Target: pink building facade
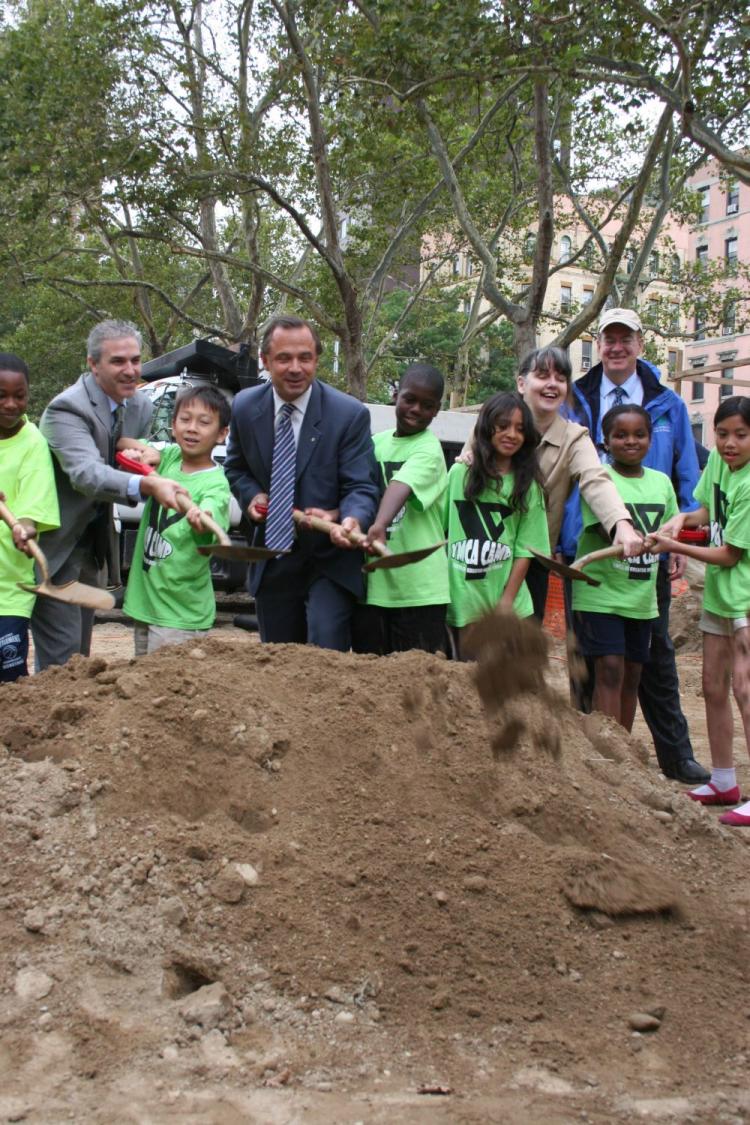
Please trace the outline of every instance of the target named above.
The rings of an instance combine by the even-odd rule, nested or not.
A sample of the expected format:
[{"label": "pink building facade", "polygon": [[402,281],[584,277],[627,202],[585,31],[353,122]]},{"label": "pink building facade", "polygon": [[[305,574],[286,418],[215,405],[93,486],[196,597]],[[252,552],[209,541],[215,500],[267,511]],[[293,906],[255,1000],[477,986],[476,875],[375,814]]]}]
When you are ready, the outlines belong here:
[{"label": "pink building facade", "polygon": [[750,325],[745,324],[750,297],[747,282],[734,272],[738,263],[750,261],[750,185],[720,179],[718,165],[710,161],[692,178],[691,187],[699,194],[701,206],[700,222],[689,234],[687,254],[690,261],[722,266],[727,276],[714,282],[720,293],[733,289],[744,291],[744,298],[737,301],[725,300],[719,311],[701,318],[700,312],[685,327],[697,335],[682,346],[681,367],[683,371],[694,372],[720,364],[726,365],[723,371],[707,372],[707,379],[722,380],[718,383],[693,379],[675,382],[675,387],[686,402],[696,438],[709,447],[714,445],[712,418],[722,398],[735,394],[750,394],[750,386],[741,386],[742,381],[750,384],[750,366],[737,366],[739,359],[750,359]]}]

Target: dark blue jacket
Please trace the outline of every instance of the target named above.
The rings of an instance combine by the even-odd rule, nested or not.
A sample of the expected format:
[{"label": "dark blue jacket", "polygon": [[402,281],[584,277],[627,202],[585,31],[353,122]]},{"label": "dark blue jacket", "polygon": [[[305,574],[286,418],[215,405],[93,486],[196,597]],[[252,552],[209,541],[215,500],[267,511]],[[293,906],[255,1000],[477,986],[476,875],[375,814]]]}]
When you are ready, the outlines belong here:
[{"label": "dark blue jacket", "polygon": [[[693,434],[685,402],[672,390],[661,384],[650,365],[639,359],[637,363],[637,372],[643,388],[643,405],[651,417],[653,430],[651,444],[643,465],[664,472],[672,481],[681,511],[693,510],[698,506],[693,495],[700,473]],[[601,448],[601,434],[599,414],[602,364],[598,363],[572,386],[574,404],[571,417],[588,428],[599,450]],[[561,531],[560,544],[563,554],[569,557],[574,555],[581,530],[580,498],[576,489],[568,501]]]},{"label": "dark blue jacket", "polygon": [[[295,505],[302,509],[314,507],[330,510],[338,509],[342,520],[349,515],[357,518],[363,530],[367,530],[375,516],[380,494],[368,411],[359,401],[315,379],[298,439],[296,461]],[[233,400],[232,417],[224,469],[231,488],[244,513],[256,494],[269,492],[274,440],[274,404],[271,383],[240,391]],[[360,597],[363,589],[361,552],[335,548],[326,535],[301,529],[298,533],[295,550],[303,551],[309,566]],[[254,563],[251,572],[251,592],[255,595],[266,566],[279,567],[283,560]],[[263,546],[264,524],[255,528],[254,545]]]}]

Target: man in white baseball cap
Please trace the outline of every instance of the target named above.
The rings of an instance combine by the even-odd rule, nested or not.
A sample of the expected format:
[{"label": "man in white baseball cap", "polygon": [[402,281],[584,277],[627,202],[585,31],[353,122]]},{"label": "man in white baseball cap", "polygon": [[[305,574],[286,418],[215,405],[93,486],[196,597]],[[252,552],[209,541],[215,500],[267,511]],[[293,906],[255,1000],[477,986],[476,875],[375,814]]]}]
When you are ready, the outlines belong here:
[{"label": "man in white baseball cap", "polygon": [[[605,311],[598,322],[597,345],[600,361],[572,387],[577,420],[588,427],[593,439],[604,456],[600,419],[614,406],[627,402],[643,406],[651,416],[653,429],[652,443],[643,464],[666,473],[673,482],[681,510],[687,511],[697,507],[693,494],[699,475],[695,443],[686,406],[675,392],[661,384],[657,370],[639,358],[643,349],[642,324],[636,311],[616,306]],[[671,580],[667,559],[661,561],[657,583],[659,618],[653,629],[649,662],[643,665],[639,694],[641,708],[652,735],[659,764],[665,776],[690,784],[709,780],[710,774],[694,758],[686,720],[681,708],[674,648],[668,632]],[[565,556],[575,554],[576,533],[574,521],[566,518],[562,546]]]}]

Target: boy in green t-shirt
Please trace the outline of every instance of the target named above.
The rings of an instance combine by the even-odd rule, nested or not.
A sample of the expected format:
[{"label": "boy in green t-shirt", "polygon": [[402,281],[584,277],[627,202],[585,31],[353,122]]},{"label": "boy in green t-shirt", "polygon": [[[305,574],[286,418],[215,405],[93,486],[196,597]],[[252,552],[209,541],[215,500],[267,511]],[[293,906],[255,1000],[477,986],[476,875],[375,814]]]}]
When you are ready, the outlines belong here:
[{"label": "boy in green t-shirt", "polygon": [[[218,390],[209,385],[185,388],[176,400],[172,423],[175,443],[162,450],[159,466],[160,474],[183,485],[191,494],[193,506],[184,513],[165,509],[148,499],[141,519],[123,609],[135,622],[135,656],[151,653],[164,645],[181,643],[210,629],[215,619],[215,601],[211,579],[209,558],[199,555],[195,546],[211,542],[212,535],[204,531],[201,521],[201,509],[207,510],[222,527],[228,527],[230,492],[223,470],[213,462],[212,450],[226,438],[230,417],[230,404]],[[130,457],[134,450],[124,446]]]},{"label": "boy in green t-shirt", "polygon": [[[397,553],[428,547],[443,539],[441,499],[448,479],[440,441],[427,429],[440,409],[445,381],[437,368],[425,363],[410,364],[400,380],[395,407],[396,429],[375,434],[373,440],[384,494],[364,544],[366,550],[377,540]],[[353,621],[353,651],[382,655],[416,648],[431,652],[446,651],[445,612],[449,596],[446,552],[439,550],[417,563],[402,568],[377,570],[369,573],[365,601],[356,608]]]},{"label": "boy in green t-shirt", "polygon": [[23,360],[10,353],[0,353],[0,486],[5,502],[17,521],[12,529],[0,520],[0,682],[12,682],[27,674],[28,640],[28,625],[35,599],[34,595],[19,588],[18,583],[34,584],[34,569],[27,542],[39,532],[59,527],[59,513],[53,465],[47,443],[37,428],[26,416],[29,392],[28,369]]}]

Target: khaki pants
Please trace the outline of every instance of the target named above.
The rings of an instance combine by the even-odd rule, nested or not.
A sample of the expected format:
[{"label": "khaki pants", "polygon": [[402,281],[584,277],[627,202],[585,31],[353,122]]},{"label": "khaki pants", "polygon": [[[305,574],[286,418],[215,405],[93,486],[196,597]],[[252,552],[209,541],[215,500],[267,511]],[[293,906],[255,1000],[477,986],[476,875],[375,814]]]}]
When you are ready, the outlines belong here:
[{"label": "khaki pants", "polygon": [[178,645],[190,640],[207,636],[209,630],[184,630],[175,628],[163,627],[136,622],[134,628],[135,657],[138,657],[152,653],[167,645]]}]

